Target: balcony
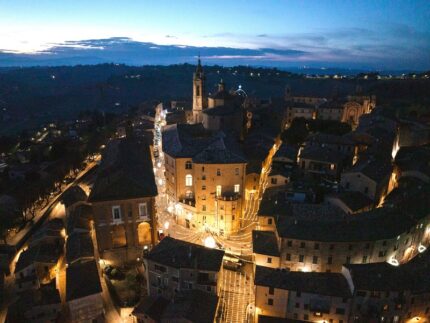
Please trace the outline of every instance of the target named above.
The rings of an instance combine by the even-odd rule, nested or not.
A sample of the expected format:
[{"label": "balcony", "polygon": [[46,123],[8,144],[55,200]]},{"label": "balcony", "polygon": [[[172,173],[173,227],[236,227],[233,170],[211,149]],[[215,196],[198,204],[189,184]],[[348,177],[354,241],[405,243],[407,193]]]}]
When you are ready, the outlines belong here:
[{"label": "balcony", "polygon": [[179,202],[190,206],[193,207],[195,207],[196,201],[195,202],[195,197],[193,196],[184,196],[179,198]]},{"label": "balcony", "polygon": [[223,192],[221,195],[216,197],[217,200],[226,201],[235,201],[239,199],[240,198],[240,194],[239,193],[231,192]]}]

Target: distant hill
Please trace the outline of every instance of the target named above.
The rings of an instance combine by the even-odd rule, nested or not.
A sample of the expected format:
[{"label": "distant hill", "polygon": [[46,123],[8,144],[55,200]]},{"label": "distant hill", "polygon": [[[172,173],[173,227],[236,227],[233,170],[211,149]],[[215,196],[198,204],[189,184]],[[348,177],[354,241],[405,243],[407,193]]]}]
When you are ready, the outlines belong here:
[{"label": "distant hill", "polygon": [[[143,102],[155,100],[191,99],[192,91],[192,75],[196,66],[187,64],[164,66],[143,66],[139,67],[116,64],[102,64],[52,67],[0,68],[0,133],[16,132],[26,128],[36,127],[43,122],[60,119],[70,119],[78,115],[79,111],[95,109],[112,112],[122,112]],[[358,85],[365,93],[375,93],[378,97],[378,102],[387,104],[394,100],[426,102],[430,101],[428,91],[430,80],[407,80],[385,81],[354,79],[341,80],[329,79],[307,79],[302,75],[272,68],[255,68],[243,66],[232,67],[208,66],[204,67],[207,78],[207,91],[212,92],[216,90],[216,85],[222,77],[229,89],[237,89],[240,84],[249,95],[264,98],[283,96],[286,84],[291,87],[293,94],[298,94],[330,97],[334,94],[343,95],[354,93]]]}]

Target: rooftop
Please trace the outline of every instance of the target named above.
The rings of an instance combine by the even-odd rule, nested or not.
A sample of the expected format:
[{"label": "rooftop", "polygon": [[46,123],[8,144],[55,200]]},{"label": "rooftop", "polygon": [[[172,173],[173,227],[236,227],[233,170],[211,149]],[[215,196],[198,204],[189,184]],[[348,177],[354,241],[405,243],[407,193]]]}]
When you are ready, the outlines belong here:
[{"label": "rooftop", "polygon": [[342,162],[342,155],[337,151],[332,150],[326,147],[322,147],[309,145],[305,145],[303,149],[300,150],[299,155],[299,159],[307,159],[321,162],[330,163],[336,164]]},{"label": "rooftop", "polygon": [[383,158],[371,158],[359,161],[349,170],[344,173],[361,173],[372,180],[378,183],[384,179],[392,173],[392,166],[390,161],[386,158],[382,159]]},{"label": "rooftop", "polygon": [[[378,208],[370,211],[361,213],[356,216],[351,216],[335,214],[331,215],[323,215],[316,212],[311,215],[307,215],[285,216],[279,216],[275,218],[277,229],[279,236],[287,238],[312,241],[342,242],[353,241],[369,241],[395,238],[415,225],[418,220],[415,216],[419,216],[416,214],[412,215],[406,210],[390,208]],[[317,221],[318,225],[314,225]]]},{"label": "rooftop", "polygon": [[373,201],[368,197],[362,193],[357,191],[345,191],[340,193],[339,193],[329,196],[329,198],[339,199],[346,206],[352,211],[354,212],[358,211],[362,209],[373,205]]},{"label": "rooftop", "polygon": [[93,260],[88,262],[78,263],[74,263],[68,266],[66,270],[66,301],[71,301],[88,296],[101,293],[102,291],[98,270],[96,262]]},{"label": "rooftop", "polygon": [[278,247],[276,235],[273,231],[265,231],[253,230],[252,234],[253,252],[257,254],[267,255],[277,257],[279,257],[280,253]]},{"label": "rooftop", "polygon": [[74,204],[78,202],[85,202],[87,199],[87,195],[83,189],[78,185],[73,185],[63,193],[61,197],[62,201],[66,208],[67,208]]},{"label": "rooftop", "polygon": [[310,272],[290,271],[259,266],[257,266],[255,276],[255,285],[270,287],[293,291],[299,291],[303,293],[307,293],[327,296],[342,297],[351,297],[351,293],[346,279],[341,273],[324,273]]},{"label": "rooftop", "polygon": [[218,272],[221,268],[224,251],[220,250],[207,248],[199,245],[176,239],[169,237],[164,237],[157,246],[155,246],[145,258],[160,264],[171,267],[180,268],[195,268],[201,270],[213,271]]},{"label": "rooftop", "polygon": [[154,176],[150,150],[148,145],[138,139],[132,138],[125,138],[111,141],[106,149],[94,186],[89,197],[89,201],[92,202],[129,199],[147,197],[154,197],[158,194]]},{"label": "rooftop", "polygon": [[89,258],[94,257],[94,249],[92,239],[90,233],[86,232],[79,233],[75,232],[68,236],[66,244],[66,258],[68,265],[74,262],[84,258],[88,259]]},{"label": "rooftop", "polygon": [[66,218],[66,231],[69,236],[72,233],[76,230],[83,231],[91,231],[91,226],[90,221],[92,218],[92,209],[91,205],[87,204],[81,204],[74,209]]},{"label": "rooftop", "polygon": [[16,273],[24,269],[30,265],[37,262],[46,263],[56,264],[59,257],[59,253],[55,245],[47,243],[38,243],[38,244],[30,247],[21,253],[15,267],[15,273]]},{"label": "rooftop", "polygon": [[430,255],[428,251],[418,255],[407,263],[396,267],[385,262],[369,264],[353,264],[344,265],[350,272],[355,289],[359,290],[376,291],[411,291],[414,293],[426,293],[430,292],[430,277],[428,273],[430,269]]}]

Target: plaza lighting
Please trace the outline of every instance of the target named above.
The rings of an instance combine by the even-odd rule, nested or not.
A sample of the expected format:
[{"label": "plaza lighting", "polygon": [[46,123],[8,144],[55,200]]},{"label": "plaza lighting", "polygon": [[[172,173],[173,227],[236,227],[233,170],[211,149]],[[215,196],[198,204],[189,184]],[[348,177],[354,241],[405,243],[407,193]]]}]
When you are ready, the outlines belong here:
[{"label": "plaza lighting", "polygon": [[164,229],[167,230],[169,229],[170,224],[167,220],[164,224]]},{"label": "plaza lighting", "polygon": [[390,265],[395,266],[399,266],[399,264],[398,260],[393,257],[392,257],[387,261]]},{"label": "plaza lighting", "polygon": [[214,248],[216,247],[216,243],[214,238],[211,236],[209,236],[205,238],[204,243],[205,247],[210,248]]}]

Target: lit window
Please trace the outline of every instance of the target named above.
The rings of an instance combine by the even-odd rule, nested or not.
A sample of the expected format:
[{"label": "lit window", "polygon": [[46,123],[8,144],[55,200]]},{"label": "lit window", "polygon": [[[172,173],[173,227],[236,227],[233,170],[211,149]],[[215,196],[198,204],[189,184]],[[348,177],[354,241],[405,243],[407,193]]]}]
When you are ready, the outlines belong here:
[{"label": "lit window", "polygon": [[113,206],[112,209],[113,220],[116,221],[121,220],[121,211],[120,206]]},{"label": "lit window", "polygon": [[216,188],[216,195],[217,197],[221,196],[222,189],[221,185],[217,185]]},{"label": "lit window", "polygon": [[192,186],[192,175],[189,174],[185,176],[186,187],[187,186]]},{"label": "lit window", "polygon": [[235,193],[239,193],[240,189],[240,185],[239,184],[235,184],[234,187],[234,191]]},{"label": "lit window", "polygon": [[331,164],[330,167],[331,170],[334,170],[335,168],[335,164]]},{"label": "lit window", "polygon": [[140,203],[139,206],[139,215],[140,217],[144,217],[148,216],[148,214],[147,203]]}]

